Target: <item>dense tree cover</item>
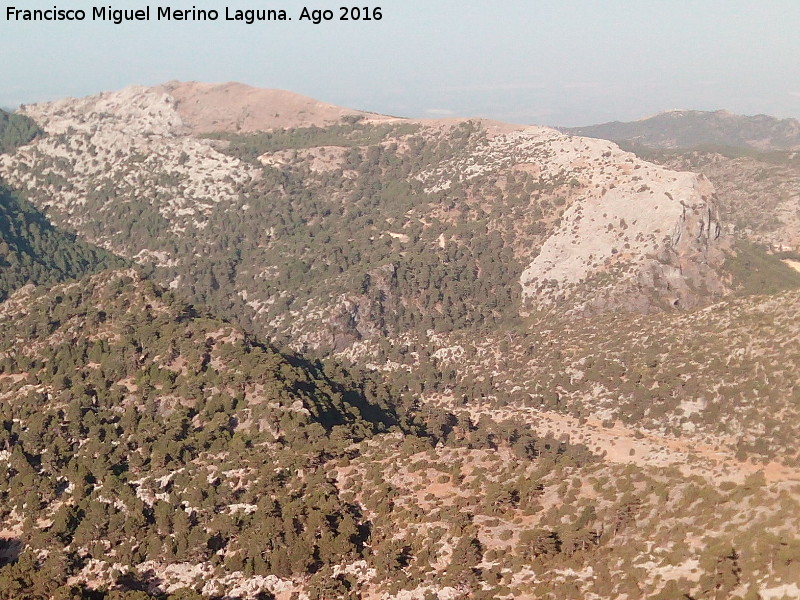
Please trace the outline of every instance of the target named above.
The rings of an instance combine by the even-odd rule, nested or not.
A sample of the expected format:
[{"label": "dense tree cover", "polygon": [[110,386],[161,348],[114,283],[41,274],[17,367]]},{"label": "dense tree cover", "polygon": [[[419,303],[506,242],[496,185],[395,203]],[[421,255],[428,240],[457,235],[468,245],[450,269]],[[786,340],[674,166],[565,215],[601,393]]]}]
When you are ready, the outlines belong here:
[{"label": "dense tree cover", "polygon": [[0,300],[5,299],[10,292],[28,283],[47,285],[75,278],[107,268],[124,266],[125,262],[108,252],[77,239],[75,235],[60,230],[52,225],[43,214],[6,187],[0,185]]},{"label": "dense tree cover", "polygon": [[777,257],[767,252],[764,248],[745,240],[738,240],[734,251],[727,259],[723,267],[731,276],[736,285],[737,292],[741,294],[774,294],[781,291],[800,288],[800,273],[786,265]]},{"label": "dense tree cover", "polygon": [[[261,178],[241,190],[248,209],[244,214],[230,207],[219,207],[209,219],[216,224],[213,240],[199,232],[201,240],[178,242],[174,252],[185,259],[177,266],[155,271],[164,280],[179,277],[190,284],[196,297],[224,314],[253,317],[249,324],[261,333],[291,342],[287,318],[314,305],[330,314],[327,330],[316,343],[323,351],[339,348],[356,339],[416,329],[452,330],[459,327],[489,325],[514,317],[518,309],[520,289],[517,282],[523,266],[508,241],[509,231],[491,226],[483,210],[472,207],[464,188],[430,194],[415,176],[421,169],[463,151],[481,135],[471,123],[438,139],[402,132],[403,126],[392,126],[404,146],[375,142],[387,138],[386,128],[356,124],[324,129],[315,128],[235,137],[228,151],[246,160],[266,152],[336,143],[328,136],[343,137],[338,143],[350,148],[340,168],[313,174],[302,160],[288,169],[265,167]],[[255,316],[245,300],[230,293],[232,289],[246,290],[248,301],[269,302]],[[189,254],[195,243],[208,249],[201,256]],[[524,190],[525,178],[515,185]],[[320,304],[329,297],[332,304]],[[306,327],[320,327],[316,321]]]},{"label": "dense tree cover", "polygon": [[[674,581],[670,585],[697,598],[716,598],[752,580],[756,570],[780,578],[798,565],[800,549],[792,545],[792,498],[753,480],[718,490],[699,479],[688,480],[675,473],[606,466],[583,447],[534,433],[523,422],[442,409],[385,385],[378,376],[275,351],[228,323],[208,317],[131,271],[104,273],[34,295],[19,293],[0,306],[0,523],[16,534],[0,543],[0,552],[12,561],[0,570],[0,592],[11,598],[95,598],[142,600],[165,586],[167,565],[204,565],[204,571],[167,599],[224,596],[235,581],[270,575],[314,598],[361,598],[370,590],[453,589],[466,597],[495,597],[533,590],[542,597],[581,598],[586,590],[606,596],[651,597],[664,586],[635,567],[645,555],[666,565],[678,565],[689,555],[703,558],[700,582]],[[743,513],[752,516],[746,537],[722,526]],[[589,564],[599,569],[593,577],[559,579],[558,572],[582,572]],[[782,550],[767,568],[762,545],[781,544]],[[674,536],[673,524],[690,513],[686,531]],[[341,568],[359,563],[368,571],[361,575]],[[651,551],[652,539],[670,552],[662,556]],[[699,548],[685,539],[702,533],[706,538]],[[268,584],[261,597],[272,597]]]},{"label": "dense tree cover", "polygon": [[207,134],[207,138],[223,140],[229,143],[226,150],[241,159],[253,162],[260,156],[268,152],[291,149],[303,149],[322,146],[336,146],[353,148],[376,145],[388,138],[412,134],[421,129],[419,125],[407,123],[379,125],[378,126],[365,124],[361,116],[344,118],[341,123],[322,128],[316,126],[301,128],[296,128],[251,134],[239,134],[223,133]]},{"label": "dense tree cover", "polygon": [[[64,582],[64,567],[69,568],[69,559],[60,555],[43,563],[39,561],[28,551],[11,564],[0,569],[0,600],[203,600],[204,596],[191,589],[181,589],[169,594],[149,594],[145,591],[147,583],[134,577],[127,577],[124,584],[112,589],[95,589],[83,583],[72,584]],[[265,594],[258,600],[270,600],[275,597]]]},{"label": "dense tree cover", "polygon": [[[217,314],[236,320],[260,335],[324,354],[358,340],[410,330],[446,331],[463,327],[490,327],[518,316],[520,301],[519,277],[527,260],[563,211],[572,186],[562,177],[544,177],[516,171],[497,177],[480,177],[438,190],[428,186],[421,174],[454,157],[467,156],[486,143],[486,134],[476,122],[424,132],[409,124],[374,125],[356,121],[325,128],[307,128],[248,135],[221,134],[220,149],[259,168],[258,176],[236,185],[237,200],[212,203],[202,215],[169,215],[173,199],[157,189],[159,185],[181,185],[175,174],[158,175],[150,185],[131,186],[124,168],[115,179],[79,192],[70,178],[47,175],[49,158],[41,156],[27,168],[46,185],[86,196],[71,215],[102,213],[103,219],[82,218],[79,226],[82,236],[155,267],[155,277],[164,284],[175,281],[196,302],[207,305]],[[267,150],[286,162],[278,167],[261,164],[256,158]],[[47,213],[60,222],[71,219],[54,203]],[[68,136],[64,143],[92,151],[91,141],[73,140]],[[316,169],[315,159],[331,162],[329,169]],[[136,168],[141,157],[131,157],[131,170]],[[58,164],[59,174],[70,166]]]},{"label": "dense tree cover", "polygon": [[43,132],[33,120],[26,116],[7,112],[0,109],[0,154],[10,152],[18,147],[28,143]]},{"label": "dense tree cover", "polygon": [[[370,375],[277,352],[224,323],[200,314],[133,272],[107,272],[34,297],[19,294],[4,304],[0,319],[0,447],[5,468],[0,469],[0,520],[19,527],[20,560],[0,572],[11,591],[32,588],[79,598],[82,591],[59,587],[92,560],[129,568],[145,562],[207,562],[223,571],[288,578],[315,576],[322,590],[329,586],[330,569],[343,561],[384,557],[378,546],[391,540],[371,537],[375,525],[362,503],[346,498],[329,465],[358,456],[355,444],[382,435],[408,435],[409,448],[431,448],[436,442],[487,448],[510,443],[525,461],[545,455],[587,461],[589,456],[554,441],[540,441],[518,427],[473,426],[432,407],[422,409]],[[129,589],[126,578],[136,574],[125,569],[109,582],[117,589]],[[384,514],[386,495],[374,510]]]},{"label": "dense tree cover", "polygon": [[[26,546],[47,551],[62,579],[90,558],[134,565],[144,560],[211,560],[221,548],[230,550],[230,569],[274,574],[311,573],[347,555],[359,556],[363,550],[363,517],[356,506],[339,500],[337,488],[319,467],[329,456],[342,453],[350,442],[402,425],[379,384],[351,379],[346,371],[283,355],[240,334],[232,326],[199,315],[134,275],[121,273],[61,288],[17,313],[0,317],[0,377],[4,377],[0,445],[12,454],[0,474],[0,507],[4,521],[13,513],[23,518],[22,535]],[[19,336],[29,343],[19,346]]]}]

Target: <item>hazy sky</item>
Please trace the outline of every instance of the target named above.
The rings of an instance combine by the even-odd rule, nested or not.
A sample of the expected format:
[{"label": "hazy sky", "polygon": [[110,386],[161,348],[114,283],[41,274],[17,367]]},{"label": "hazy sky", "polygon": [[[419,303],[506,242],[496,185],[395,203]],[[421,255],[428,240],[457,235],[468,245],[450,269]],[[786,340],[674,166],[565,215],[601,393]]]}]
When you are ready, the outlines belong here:
[{"label": "hazy sky", "polygon": [[[239,81],[257,86],[287,89],[340,105],[402,116],[484,116],[512,122],[571,125],[635,119],[670,108],[727,109],[741,113],[800,118],[800,0],[720,1],[688,0],[427,0],[381,1],[383,20],[370,22],[330,22],[317,25],[297,21],[303,7],[337,9],[338,3],[328,0],[306,4],[289,0],[166,0],[159,6],[214,8],[224,14],[225,7],[286,9],[293,22],[244,24],[225,22],[141,22],[121,25],[99,22],[24,23],[6,21],[6,8],[84,8],[105,4],[82,0],[0,0],[0,50],[3,65],[0,106],[97,93],[134,84],[157,84],[168,80]],[[109,4],[114,8],[144,8],[148,2],[127,0]]]}]

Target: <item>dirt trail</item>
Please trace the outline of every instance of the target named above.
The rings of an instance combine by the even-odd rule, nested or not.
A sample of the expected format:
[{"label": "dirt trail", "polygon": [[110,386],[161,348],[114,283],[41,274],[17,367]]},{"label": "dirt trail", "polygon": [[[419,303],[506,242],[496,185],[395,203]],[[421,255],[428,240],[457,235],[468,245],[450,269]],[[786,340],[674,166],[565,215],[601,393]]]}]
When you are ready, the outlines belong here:
[{"label": "dirt trail", "polygon": [[568,436],[571,441],[584,444],[597,454],[605,453],[605,458],[613,462],[655,466],[677,466],[686,476],[699,475],[715,480],[741,482],[761,470],[768,482],[787,481],[800,481],[800,470],[775,462],[756,464],[736,460],[730,451],[710,445],[677,438],[666,437],[629,428],[618,421],[611,427],[604,427],[599,419],[590,418],[583,424],[573,417],[552,412],[530,411],[535,418],[528,420],[539,434],[550,432],[557,437]]},{"label": "dirt trail", "polygon": [[725,447],[695,442],[690,440],[664,436],[628,427],[618,421],[611,427],[604,427],[600,419],[590,418],[582,423],[576,418],[558,413],[522,408],[500,411],[483,406],[476,406],[470,411],[476,420],[483,413],[499,419],[523,416],[537,434],[547,435],[585,445],[595,454],[602,456],[609,461],[622,464],[635,464],[641,466],[676,467],[686,476],[698,475],[717,483],[724,481],[743,482],[747,477],[762,471],[767,482],[800,482],[800,470],[774,461],[765,464],[740,461]]},{"label": "dirt trail", "polygon": [[786,259],[782,261],[793,269],[799,272],[800,272],[800,261],[788,259]]}]

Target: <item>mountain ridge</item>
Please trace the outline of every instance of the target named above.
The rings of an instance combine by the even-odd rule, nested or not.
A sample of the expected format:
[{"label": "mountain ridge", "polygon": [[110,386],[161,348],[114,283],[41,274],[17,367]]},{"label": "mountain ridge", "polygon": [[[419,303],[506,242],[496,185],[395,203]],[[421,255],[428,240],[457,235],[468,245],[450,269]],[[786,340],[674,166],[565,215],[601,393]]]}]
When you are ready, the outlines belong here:
[{"label": "mountain ridge", "polygon": [[637,120],[626,122],[617,121],[580,127],[559,128],[562,132],[611,140],[628,145],[665,149],[690,148],[715,145],[724,147],[745,148],[763,151],[778,150],[785,151],[800,150],[800,121],[792,118],[780,119],[762,114],[750,116],[736,114],[726,110],[708,111],[686,110],[670,110]]},{"label": "mountain ridge", "polygon": [[[60,224],[121,255],[164,268],[165,283],[196,285],[197,281],[185,271],[186,261],[196,261],[191,246],[215,247],[220,241],[211,233],[243,211],[270,211],[285,203],[286,189],[313,196],[325,214],[305,216],[282,235],[232,232],[243,241],[239,253],[257,240],[251,260],[275,265],[271,248],[292,244],[282,251],[306,263],[308,251],[299,246],[302,229],[312,223],[333,239],[345,257],[352,251],[340,229],[351,226],[352,219],[336,222],[342,207],[370,220],[357,201],[378,205],[388,227],[376,228],[361,257],[382,257],[375,265],[358,258],[346,270],[356,281],[384,268],[402,269],[403,248],[376,251],[376,236],[393,236],[399,246],[417,242],[430,258],[451,238],[456,248],[475,254],[455,230],[460,220],[469,228],[486,226],[515,253],[506,269],[519,273],[514,281],[495,282],[536,303],[564,296],[579,307],[590,301],[585,293],[574,293],[578,280],[610,275],[605,300],[593,301],[593,310],[613,309],[632,288],[650,289],[628,306],[645,310],[678,302],[695,305],[703,294],[720,294],[727,288],[713,272],[721,264],[725,241],[722,229],[704,237],[712,252],[687,247],[696,234],[672,235],[689,223],[706,223],[713,212],[713,193],[694,177],[660,171],[613,146],[579,138],[571,139],[550,128],[505,125],[487,121],[416,121],[348,114],[335,125],[300,127],[252,133],[237,128],[241,111],[272,95],[248,88],[254,97],[240,101],[233,92],[239,85],[171,84],[150,88],[132,87],[87,98],[28,106],[24,110],[50,134],[0,161],[0,169],[15,185],[28,190],[35,202]],[[236,118],[212,139],[192,134],[170,89],[198,90],[197,104],[215,111],[232,101]],[[313,328],[323,327],[316,315],[342,312],[342,321],[373,320],[380,307],[367,308],[368,298],[338,294],[337,306],[308,306],[292,317],[295,322],[316,321]],[[231,282],[225,295],[263,327],[277,298],[253,285]],[[575,255],[579,277],[541,267],[552,248]],[[202,267],[238,279],[239,272],[229,256],[225,263]],[[623,204],[610,212],[601,207],[612,197],[636,198],[638,209]],[[261,333],[293,337],[296,344],[308,335],[269,325]],[[402,189],[405,214],[384,191],[390,185]],[[632,212],[656,211],[661,204],[660,221],[630,218]],[[417,299],[388,293],[387,300],[411,308]],[[127,214],[134,210],[141,224],[130,225]],[[439,232],[434,235],[427,214],[433,214]],[[367,323],[354,336],[377,327]],[[674,241],[685,249],[670,253]],[[418,157],[410,148],[428,148]],[[69,185],[52,182],[55,173]],[[200,293],[213,293],[213,281]],[[47,173],[33,165],[52,165]],[[326,286],[339,278],[334,270]],[[553,291],[545,286],[554,280],[558,287]],[[258,110],[269,116],[268,104]],[[487,272],[480,266],[472,277]],[[311,101],[302,99],[299,112]],[[476,269],[465,262],[459,269]],[[231,223],[226,228],[250,227]]]},{"label": "mountain ridge", "polygon": [[154,88],[161,89],[175,99],[176,109],[191,132],[195,134],[225,131],[240,133],[249,133],[274,129],[331,125],[345,118],[358,118],[381,122],[394,118],[341,107],[285,90],[258,88],[235,82],[217,84],[172,81]]}]

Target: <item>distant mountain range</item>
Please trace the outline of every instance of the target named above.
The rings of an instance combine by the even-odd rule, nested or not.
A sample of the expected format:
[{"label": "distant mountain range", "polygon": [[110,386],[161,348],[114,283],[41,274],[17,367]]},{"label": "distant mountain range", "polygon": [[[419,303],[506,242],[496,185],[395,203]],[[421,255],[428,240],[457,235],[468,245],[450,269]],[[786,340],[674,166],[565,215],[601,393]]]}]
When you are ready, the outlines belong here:
[{"label": "distant mountain range", "polygon": [[626,146],[638,146],[665,149],[683,149],[713,146],[750,149],[764,151],[800,150],[800,123],[795,119],[779,119],[766,115],[744,116],[721,110],[716,111],[672,110],[639,120],[630,122],[616,121],[602,124],[570,128],[559,128],[564,132],[574,135],[611,140]]}]

